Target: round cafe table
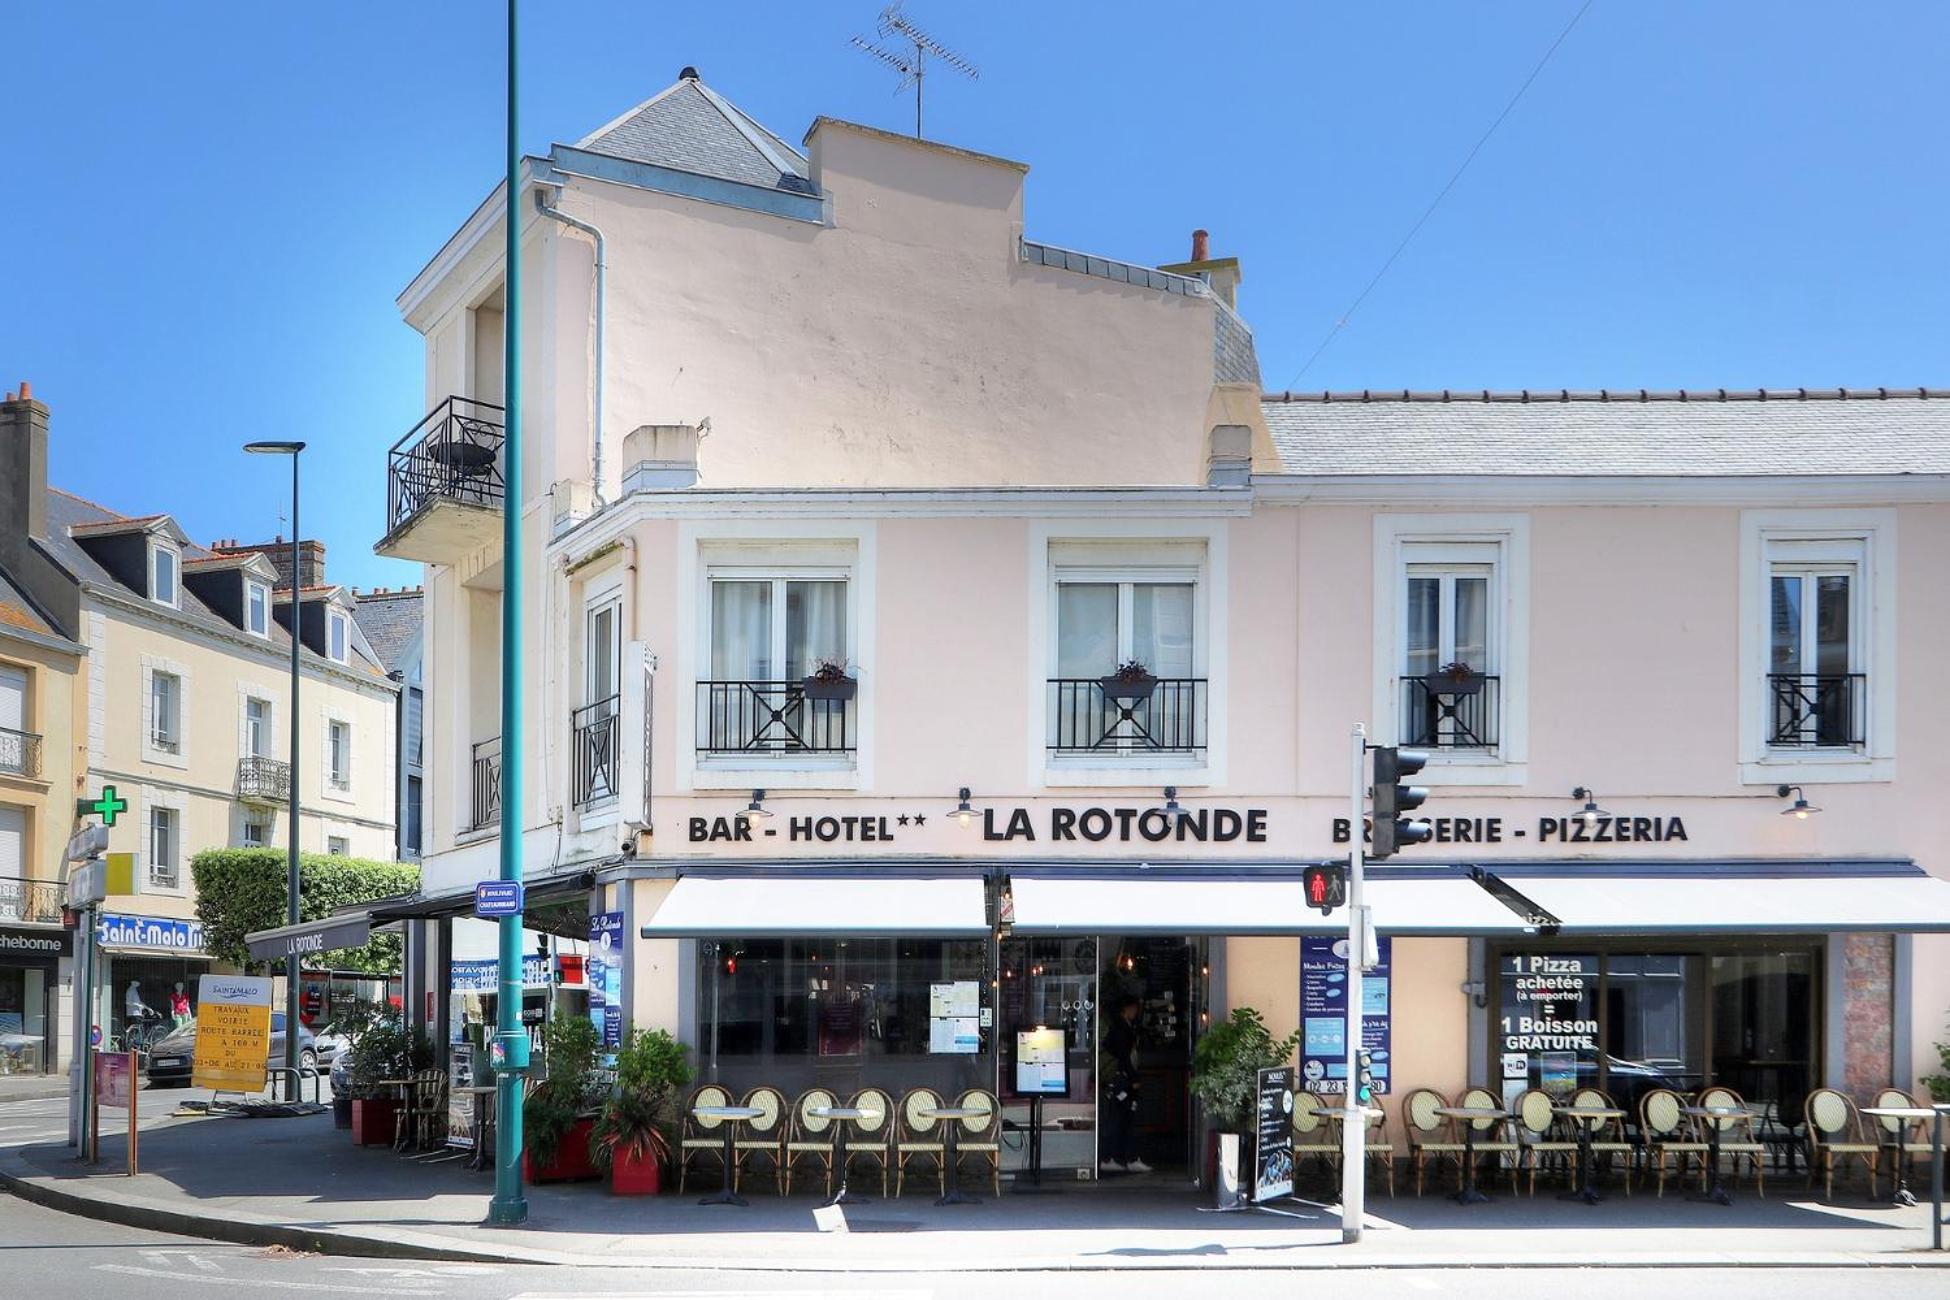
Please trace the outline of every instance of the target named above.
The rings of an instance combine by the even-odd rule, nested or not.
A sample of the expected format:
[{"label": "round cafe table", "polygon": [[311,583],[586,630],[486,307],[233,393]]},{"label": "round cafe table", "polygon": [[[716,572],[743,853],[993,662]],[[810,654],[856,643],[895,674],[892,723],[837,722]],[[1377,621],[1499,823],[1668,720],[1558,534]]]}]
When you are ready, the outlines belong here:
[{"label": "round cafe table", "polygon": [[1442,1116],[1466,1121],[1462,1126],[1465,1150],[1463,1187],[1452,1198],[1462,1205],[1484,1203],[1494,1199],[1476,1187],[1476,1166],[1474,1140],[1476,1121],[1508,1119],[1510,1114],[1503,1109],[1491,1107],[1441,1106],[1435,1108],[1435,1113]]},{"label": "round cafe table", "polygon": [[722,1173],[722,1186],[720,1192],[700,1199],[699,1205],[725,1204],[745,1206],[749,1203],[733,1190],[733,1173],[735,1161],[735,1122],[756,1118],[765,1113],[760,1108],[747,1106],[720,1106],[700,1105],[693,1107],[692,1113],[699,1118],[720,1120],[723,1132]]},{"label": "round cafe table", "polygon": [[[1902,1207],[1914,1206],[1917,1202],[1906,1181],[1906,1164],[1903,1149],[1903,1133],[1899,1129],[1893,1142],[1885,1145],[1892,1146],[1896,1171],[1893,1204]],[[1884,1118],[1894,1118],[1906,1121],[1935,1121],[1940,1115],[1939,1109],[1930,1107],[1862,1107],[1859,1114]],[[1933,1150],[1933,1161],[1941,1159],[1941,1150],[1939,1146]]]},{"label": "round cafe table", "polygon": [[947,1163],[947,1192],[936,1201],[936,1205],[970,1204],[979,1203],[980,1198],[966,1195],[960,1191],[958,1136],[961,1120],[987,1118],[994,1112],[984,1107],[945,1107],[925,1110],[921,1114],[932,1119],[949,1121],[945,1141],[945,1159]]},{"label": "round cafe table", "polygon": [[1724,1121],[1739,1119],[1751,1120],[1755,1117],[1753,1112],[1743,1107],[1731,1106],[1690,1106],[1681,1108],[1682,1113],[1706,1121],[1710,1175],[1710,1184],[1707,1192],[1690,1194],[1687,1200],[1731,1206],[1732,1197],[1722,1184],[1720,1164],[1720,1136]]},{"label": "round cafe table", "polygon": [[1569,1106],[1556,1108],[1556,1113],[1573,1121],[1575,1125],[1581,1171],[1580,1186],[1574,1191],[1560,1194],[1559,1199],[1578,1200],[1594,1205],[1605,1199],[1592,1180],[1593,1153],[1591,1147],[1592,1134],[1595,1124],[1623,1118],[1626,1113],[1618,1108]]},{"label": "round cafe table", "polygon": [[817,1117],[840,1121],[835,1136],[835,1160],[838,1165],[838,1189],[827,1204],[833,1206],[865,1202],[868,1198],[850,1195],[848,1186],[849,1166],[850,1162],[847,1141],[847,1122],[860,1120],[880,1112],[849,1106],[811,1106],[807,1112]]}]

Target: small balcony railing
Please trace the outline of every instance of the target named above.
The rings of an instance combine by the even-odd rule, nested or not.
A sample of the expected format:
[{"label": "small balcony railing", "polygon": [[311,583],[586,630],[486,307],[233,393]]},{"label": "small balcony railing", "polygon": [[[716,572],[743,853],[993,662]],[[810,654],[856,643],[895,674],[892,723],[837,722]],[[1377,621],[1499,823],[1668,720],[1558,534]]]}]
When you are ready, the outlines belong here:
[{"label": "small balcony railing", "polygon": [[615,796],[617,792],[617,768],[620,725],[620,695],[611,695],[605,699],[577,708],[572,715],[572,742],[571,746],[573,797],[575,807],[584,807]]},{"label": "small balcony railing", "polygon": [[1768,746],[1780,748],[1847,748],[1865,744],[1866,673],[1843,674],[1768,674]]},{"label": "small balcony railing", "polygon": [[40,734],[0,727],[0,774],[39,779],[42,768],[42,738]]},{"label": "small balcony railing", "polygon": [[1423,677],[1402,677],[1402,710],[1399,736],[1401,745],[1429,749],[1494,751],[1500,743],[1501,679],[1497,675],[1477,674],[1470,677],[1466,686],[1450,681],[1431,682]]},{"label": "small balcony railing", "polygon": [[783,755],[850,755],[856,748],[854,699],[807,695],[804,680],[717,680],[697,682],[696,746],[700,756],[732,756],[765,758]]},{"label": "small balcony railing", "polygon": [[1097,677],[1049,679],[1049,750],[1052,754],[1141,755],[1198,755],[1206,749],[1206,678],[1157,678],[1146,696],[1136,697],[1111,694]]},{"label": "small balcony railing", "polygon": [[500,738],[496,737],[472,745],[471,784],[471,829],[478,830],[496,825],[499,819],[501,803],[501,757]]},{"label": "small balcony railing", "polygon": [[260,756],[245,756],[239,760],[236,778],[236,796],[241,801],[254,803],[275,804],[287,801],[290,793],[290,770],[287,762]]},{"label": "small balcony railing", "polygon": [[0,877],[0,921],[27,922],[57,922],[61,919],[63,887],[55,882],[13,877]]},{"label": "small balcony railing", "polygon": [[389,535],[427,507],[442,501],[499,509],[505,498],[502,452],[505,439],[503,406],[451,395],[430,412],[388,451],[388,531]]}]

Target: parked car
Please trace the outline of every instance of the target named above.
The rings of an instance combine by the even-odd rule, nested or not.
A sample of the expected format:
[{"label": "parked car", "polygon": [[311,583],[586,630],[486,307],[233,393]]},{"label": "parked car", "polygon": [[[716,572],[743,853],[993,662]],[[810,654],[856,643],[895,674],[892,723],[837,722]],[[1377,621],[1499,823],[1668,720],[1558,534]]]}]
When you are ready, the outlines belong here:
[{"label": "parked car", "polygon": [[[193,1023],[169,1033],[151,1047],[145,1072],[149,1085],[158,1087],[189,1084],[193,1073],[196,1028]],[[270,1048],[266,1065],[283,1065],[286,1047],[285,1014],[281,1011],[273,1011],[271,1019]],[[321,1060],[312,1031],[301,1023],[299,1027],[299,1057],[301,1070],[307,1073],[317,1073]]]},{"label": "parked car", "polygon": [[330,1031],[316,1034],[313,1041],[320,1066],[333,1066],[341,1056],[350,1052],[351,1038],[343,1032]]}]

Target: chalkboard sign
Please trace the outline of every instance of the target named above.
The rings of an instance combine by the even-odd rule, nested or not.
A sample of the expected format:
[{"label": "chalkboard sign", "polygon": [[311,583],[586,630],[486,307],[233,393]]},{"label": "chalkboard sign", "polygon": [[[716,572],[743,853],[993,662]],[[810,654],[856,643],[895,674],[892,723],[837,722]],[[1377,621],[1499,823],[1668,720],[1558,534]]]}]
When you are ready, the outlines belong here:
[{"label": "chalkboard sign", "polygon": [[1251,1200],[1258,1202],[1292,1194],[1294,1169],[1291,1128],[1295,1071],[1289,1065],[1259,1070],[1257,1077],[1256,1110],[1255,1174]]}]

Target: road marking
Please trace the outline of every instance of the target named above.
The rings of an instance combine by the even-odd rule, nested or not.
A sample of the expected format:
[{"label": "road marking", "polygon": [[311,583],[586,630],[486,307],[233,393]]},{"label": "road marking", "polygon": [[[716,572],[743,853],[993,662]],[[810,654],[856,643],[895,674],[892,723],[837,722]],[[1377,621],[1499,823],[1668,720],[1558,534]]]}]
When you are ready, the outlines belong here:
[{"label": "road marking", "polygon": [[277,1289],[349,1294],[399,1295],[398,1288],[352,1286],[342,1283],[313,1283],[273,1279],[214,1276],[205,1273],[189,1274],[165,1269],[149,1268],[133,1265],[99,1264],[93,1266],[94,1271],[195,1283],[201,1285],[211,1284],[240,1286],[258,1289]]}]

